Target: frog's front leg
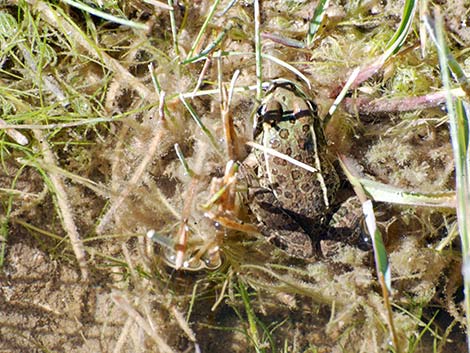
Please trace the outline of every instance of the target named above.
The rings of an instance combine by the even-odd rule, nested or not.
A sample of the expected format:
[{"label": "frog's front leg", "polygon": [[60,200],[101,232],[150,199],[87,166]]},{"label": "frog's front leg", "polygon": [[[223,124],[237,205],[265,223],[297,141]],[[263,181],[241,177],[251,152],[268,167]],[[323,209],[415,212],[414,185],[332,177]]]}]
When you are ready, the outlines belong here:
[{"label": "frog's front leg", "polygon": [[309,236],[294,218],[290,215],[288,211],[284,209],[279,201],[270,189],[261,187],[250,187],[249,192],[251,203],[251,209],[256,216],[259,222],[260,232],[267,237],[272,243],[292,256],[300,258],[312,258],[314,255],[314,247]]}]

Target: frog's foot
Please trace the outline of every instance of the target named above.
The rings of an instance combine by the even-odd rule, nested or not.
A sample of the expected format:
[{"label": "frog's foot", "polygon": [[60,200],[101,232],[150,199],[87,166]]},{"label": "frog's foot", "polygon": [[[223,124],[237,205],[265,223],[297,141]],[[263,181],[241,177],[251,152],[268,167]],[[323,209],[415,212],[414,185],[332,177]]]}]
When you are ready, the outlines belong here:
[{"label": "frog's foot", "polygon": [[345,246],[352,246],[368,252],[371,248],[371,244],[370,237],[364,227],[362,208],[360,201],[357,197],[351,197],[342,204],[338,210],[332,217],[329,224],[327,235],[320,243],[321,252],[326,257],[332,257],[338,254]]},{"label": "frog's foot", "polygon": [[306,234],[301,227],[294,223],[290,225],[297,229],[269,229],[264,225],[260,225],[261,231],[265,235],[269,235],[268,240],[276,246],[284,251],[293,257],[307,259],[314,257],[314,248],[311,240]]},{"label": "frog's foot", "polygon": [[315,253],[311,238],[293,217],[283,208],[270,189],[258,187],[250,189],[250,195],[253,200],[251,207],[253,212],[257,216],[259,223],[259,230],[264,235],[275,245],[294,257],[301,258],[312,258]]}]

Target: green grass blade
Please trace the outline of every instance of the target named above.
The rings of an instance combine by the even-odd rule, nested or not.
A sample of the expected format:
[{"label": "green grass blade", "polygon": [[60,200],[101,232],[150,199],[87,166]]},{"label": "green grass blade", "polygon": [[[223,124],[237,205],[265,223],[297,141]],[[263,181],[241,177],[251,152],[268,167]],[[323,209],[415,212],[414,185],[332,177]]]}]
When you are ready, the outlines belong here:
[{"label": "green grass blade", "polygon": [[357,174],[354,168],[350,168],[350,164],[344,156],[340,156],[340,161],[342,168],[353,187],[361,202],[367,228],[368,231],[371,236],[374,253],[374,257],[378,280],[382,290],[382,295],[387,313],[387,318],[389,326],[390,335],[392,339],[393,347],[396,352],[400,352],[400,348],[393,318],[393,312],[391,306],[389,293],[391,292],[391,272],[386,251],[381,233],[377,226],[372,201],[366,197],[366,193],[358,178],[355,174]]},{"label": "green grass blade", "polygon": [[212,19],[215,13],[215,11],[217,7],[220,2],[220,0],[216,0],[213,4],[197,36],[187,56],[187,58],[191,58],[194,56],[194,52],[198,46],[200,41],[202,38],[207,28],[209,23]]},{"label": "green grass blade", "polygon": [[467,96],[467,98],[470,97],[470,84],[463,70],[458,63],[453,55],[449,51],[447,45],[443,48],[438,40],[436,30],[436,25],[434,21],[429,14],[425,14],[423,18],[424,23],[429,33],[430,37],[438,49],[442,51],[446,57],[447,64],[453,76],[459,84],[461,88]]},{"label": "green grass blade", "polygon": [[223,157],[223,154],[221,150],[219,145],[217,143],[216,139],[207,127],[202,121],[196,112],[193,108],[186,100],[181,94],[179,97],[183,104],[189,112],[191,116],[196,123],[201,129],[203,132],[208,138],[210,143],[218,154],[219,156]]},{"label": "green grass blade", "polygon": [[93,15],[112,22],[120,24],[126,26],[141,30],[150,30],[146,24],[139,23],[125,19],[117,17],[102,11],[96,9],[83,3],[72,0],[64,0],[64,2],[72,6],[89,13]]},{"label": "green grass blade", "polygon": [[449,68],[448,54],[449,50],[446,43],[442,17],[437,7],[435,13],[436,20],[435,25],[437,48],[439,59],[442,80],[446,93],[446,104],[448,115],[452,145],[455,163],[456,177],[457,217],[462,246],[464,289],[465,298],[464,305],[466,315],[467,337],[468,350],[470,351],[470,250],[469,246],[470,242],[470,172],[470,167],[468,151],[468,119],[464,103],[458,98],[454,98],[451,93],[451,86]]},{"label": "green grass blade", "polygon": [[392,37],[387,45],[385,52],[382,57],[384,62],[385,61],[399,50],[403,44],[407,36],[412,25],[413,20],[417,5],[417,1],[413,0],[406,0],[405,3],[402,15],[402,20],[397,30]]},{"label": "green grass blade", "polygon": [[255,55],[256,69],[255,67],[256,73],[256,98],[259,102],[261,100],[262,92],[262,61],[261,38],[261,33],[260,24],[261,20],[259,0],[254,0],[254,9],[255,31]]},{"label": "green grass blade", "polygon": [[390,293],[391,289],[391,276],[390,267],[388,261],[387,253],[384,245],[382,236],[377,226],[373,209],[372,201],[368,200],[363,205],[363,212],[366,217],[366,223],[368,230],[371,235],[374,251],[374,255],[376,263],[376,267],[378,271],[383,275],[387,288]]},{"label": "green grass blade", "polygon": [[251,340],[254,346],[256,352],[263,352],[260,346],[260,339],[256,322],[257,320],[255,314],[251,305],[249,295],[247,290],[243,282],[239,280],[239,284],[238,288],[244,305],[247,318],[248,322],[248,333]]},{"label": "green grass blade", "polygon": [[210,53],[215,50],[215,49],[222,41],[226,36],[229,31],[233,28],[233,23],[230,22],[227,26],[225,26],[213,42],[212,42],[203,50],[198,54],[193,57],[187,59],[182,62],[182,65],[184,65],[195,62],[203,58],[204,58]]},{"label": "green grass blade", "polygon": [[173,6],[173,2],[174,1],[168,0],[168,4],[171,8],[171,10],[169,10],[170,20],[170,24],[171,28],[173,45],[175,52],[176,55],[179,56],[179,46],[178,44],[176,24],[175,13]]},{"label": "green grass blade", "polygon": [[194,171],[190,168],[184,155],[178,143],[174,143],[174,148],[178,158],[180,161],[185,171],[190,177],[194,177],[195,175]]},{"label": "green grass blade", "polygon": [[390,282],[390,271],[386,252],[380,231],[377,227],[373,208],[372,201],[366,196],[366,192],[357,175],[357,171],[351,167],[351,162],[342,155],[339,160],[343,171],[353,187],[355,192],[361,201],[368,231],[372,238],[375,261],[378,274],[382,274],[388,289],[390,291],[391,287]]},{"label": "green grass blade", "polygon": [[320,0],[311,19],[309,24],[309,28],[307,36],[307,47],[311,46],[315,39],[315,37],[319,30],[322,24],[327,9],[329,5],[329,0]]},{"label": "green grass blade", "polygon": [[443,191],[431,193],[425,193],[417,191],[410,191],[400,188],[378,182],[374,180],[363,178],[358,178],[358,181],[370,197],[375,201],[406,205],[420,206],[427,207],[448,208],[452,209],[455,208],[456,202],[455,192],[451,191]]}]

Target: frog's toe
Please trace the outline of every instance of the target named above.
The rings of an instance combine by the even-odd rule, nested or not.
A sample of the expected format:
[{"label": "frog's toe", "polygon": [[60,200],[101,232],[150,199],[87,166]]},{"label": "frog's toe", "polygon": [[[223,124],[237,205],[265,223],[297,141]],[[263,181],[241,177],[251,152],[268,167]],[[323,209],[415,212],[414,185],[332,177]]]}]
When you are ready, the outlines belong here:
[{"label": "frog's toe", "polygon": [[315,253],[313,244],[310,238],[302,231],[290,231],[285,234],[281,231],[277,231],[278,234],[270,239],[273,244],[281,249],[293,257],[301,258],[305,259],[313,257]]}]

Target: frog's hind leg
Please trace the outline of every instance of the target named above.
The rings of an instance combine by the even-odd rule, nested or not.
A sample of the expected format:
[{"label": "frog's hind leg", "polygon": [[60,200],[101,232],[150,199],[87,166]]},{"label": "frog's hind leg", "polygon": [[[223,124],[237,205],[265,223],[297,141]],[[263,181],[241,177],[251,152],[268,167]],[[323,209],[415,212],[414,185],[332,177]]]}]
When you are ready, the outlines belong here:
[{"label": "frog's hind leg", "polygon": [[271,190],[263,187],[250,188],[250,194],[252,201],[251,208],[256,215],[259,222],[260,232],[264,235],[275,245],[294,257],[303,258],[311,258],[315,255],[315,250],[311,239],[299,223],[284,210]]},{"label": "frog's hind leg", "polygon": [[[314,257],[316,253],[313,246],[311,239],[307,236],[301,227],[298,224],[294,223],[288,226],[295,225],[295,230],[276,229],[276,234],[272,234],[268,239],[275,245],[293,257],[306,259],[310,259]],[[273,233],[273,230],[267,230],[261,229],[263,234],[269,234],[269,232]],[[264,228],[263,226],[260,228]]]}]

